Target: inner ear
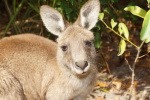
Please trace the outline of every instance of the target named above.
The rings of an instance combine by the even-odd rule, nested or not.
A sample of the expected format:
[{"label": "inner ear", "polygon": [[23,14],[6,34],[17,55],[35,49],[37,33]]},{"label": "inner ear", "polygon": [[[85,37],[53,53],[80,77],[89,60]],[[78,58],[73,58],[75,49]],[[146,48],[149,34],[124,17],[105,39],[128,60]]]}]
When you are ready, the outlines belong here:
[{"label": "inner ear", "polygon": [[90,6],[88,8],[87,6],[87,10],[86,8],[84,12],[83,11],[83,16],[86,17],[88,16],[92,9]]},{"label": "inner ear", "polygon": [[55,14],[49,16],[51,17],[51,18],[56,21],[60,21],[60,18]]},{"label": "inner ear", "polygon": [[60,35],[69,25],[69,23],[68,22],[64,20],[63,16],[56,10],[55,9],[50,7],[46,5],[42,5],[44,6],[41,6],[40,10],[40,14],[43,22],[45,26],[49,31],[55,35]]},{"label": "inner ear", "polygon": [[79,17],[78,18],[76,22],[74,23],[89,30],[93,28],[95,25],[98,19],[98,17],[100,9],[100,4],[99,0],[87,0],[89,1],[85,3],[82,7],[80,11]]}]

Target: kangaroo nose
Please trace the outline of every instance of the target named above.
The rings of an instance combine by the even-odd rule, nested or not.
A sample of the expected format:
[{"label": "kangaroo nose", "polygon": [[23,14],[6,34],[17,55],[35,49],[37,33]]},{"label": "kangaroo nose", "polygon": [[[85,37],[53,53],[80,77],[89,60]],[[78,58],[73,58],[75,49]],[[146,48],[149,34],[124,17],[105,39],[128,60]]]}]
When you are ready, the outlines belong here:
[{"label": "kangaroo nose", "polygon": [[81,68],[83,70],[88,66],[88,62],[86,61],[79,61],[75,63],[77,67]]}]

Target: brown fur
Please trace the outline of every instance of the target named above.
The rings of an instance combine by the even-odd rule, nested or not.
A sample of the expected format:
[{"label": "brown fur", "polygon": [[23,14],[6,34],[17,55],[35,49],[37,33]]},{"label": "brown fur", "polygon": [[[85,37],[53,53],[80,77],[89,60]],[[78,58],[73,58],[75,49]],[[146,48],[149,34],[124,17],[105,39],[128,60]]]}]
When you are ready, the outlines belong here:
[{"label": "brown fur", "polygon": [[[95,55],[96,55],[94,46],[93,42],[94,38],[93,33],[89,30],[94,26],[97,21],[99,10],[99,0],[89,0],[82,8],[78,19],[75,24],[69,26],[68,22],[64,21],[60,13],[54,9],[48,6],[42,6],[40,12],[41,17],[44,23],[48,30],[54,34],[59,36],[56,43],[50,40],[43,37],[31,34],[25,34],[8,37],[3,38],[0,42],[0,100],[72,100],[70,99],[77,100],[85,100],[87,96],[90,92],[96,80],[96,76],[97,70],[95,64]],[[62,46],[67,46],[66,52],[62,50]],[[94,12],[95,13],[94,17],[86,13]],[[96,22],[90,22],[89,15],[92,19]],[[87,11],[87,9],[94,9],[94,11]],[[84,23],[90,25],[87,27],[85,27]],[[81,19],[85,16],[85,20]],[[93,6],[91,4],[97,4]],[[50,24],[48,21],[49,18]]]}]

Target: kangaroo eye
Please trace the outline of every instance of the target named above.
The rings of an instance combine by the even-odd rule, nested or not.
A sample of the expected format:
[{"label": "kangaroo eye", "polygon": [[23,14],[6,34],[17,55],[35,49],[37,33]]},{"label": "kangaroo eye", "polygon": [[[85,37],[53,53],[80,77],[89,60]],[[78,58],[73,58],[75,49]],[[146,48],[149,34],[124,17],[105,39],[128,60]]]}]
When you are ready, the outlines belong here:
[{"label": "kangaroo eye", "polygon": [[85,41],[85,43],[87,46],[91,46],[92,44],[92,42],[90,41]]},{"label": "kangaroo eye", "polygon": [[66,46],[61,46],[62,51],[67,51],[68,47]]}]

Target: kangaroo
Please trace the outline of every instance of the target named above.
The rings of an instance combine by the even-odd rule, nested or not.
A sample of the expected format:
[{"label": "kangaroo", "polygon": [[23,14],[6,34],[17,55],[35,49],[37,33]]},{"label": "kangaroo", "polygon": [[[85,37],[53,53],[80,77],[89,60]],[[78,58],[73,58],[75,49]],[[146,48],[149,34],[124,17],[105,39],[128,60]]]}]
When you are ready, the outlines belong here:
[{"label": "kangaroo", "polygon": [[53,34],[58,36],[57,42],[54,42],[46,38],[37,35],[31,34],[26,34],[16,35],[4,38],[0,40],[0,100],[86,100],[87,96],[91,91],[95,83],[96,79],[97,69],[95,65],[95,59],[96,53],[93,42],[94,38],[93,32],[89,31],[93,28],[97,21],[100,9],[100,4],[99,0],[89,0],[83,5],[81,9],[78,17],[76,21],[71,25],[66,21],[64,19],[60,13],[56,10],[46,5],[40,6],[40,15],[43,22],[46,28]]}]

